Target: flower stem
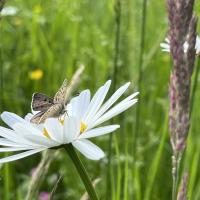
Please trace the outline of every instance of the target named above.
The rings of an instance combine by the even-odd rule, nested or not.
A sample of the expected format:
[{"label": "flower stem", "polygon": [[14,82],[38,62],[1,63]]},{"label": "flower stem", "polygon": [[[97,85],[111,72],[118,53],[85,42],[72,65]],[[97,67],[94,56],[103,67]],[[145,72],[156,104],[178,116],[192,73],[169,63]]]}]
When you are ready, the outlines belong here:
[{"label": "flower stem", "polygon": [[94,188],[87,172],[83,164],[79,158],[72,145],[70,144],[65,145],[64,147],[74,164],[84,184],[88,194],[89,195],[91,200],[98,200],[98,198]]}]

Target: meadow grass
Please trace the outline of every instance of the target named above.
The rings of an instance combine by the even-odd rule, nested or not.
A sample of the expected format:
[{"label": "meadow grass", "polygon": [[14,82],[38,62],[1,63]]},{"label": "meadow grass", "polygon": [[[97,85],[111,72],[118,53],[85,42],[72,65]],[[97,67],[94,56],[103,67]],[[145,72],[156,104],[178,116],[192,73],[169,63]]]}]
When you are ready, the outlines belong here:
[{"label": "meadow grass", "polygon": [[[171,170],[171,147],[169,142],[168,119],[168,83],[171,63],[169,54],[161,52],[159,44],[165,37],[167,33],[167,17],[165,1],[149,0],[122,0],[110,1],[70,0],[44,1],[34,0],[30,1],[20,0],[8,1],[6,5],[16,6],[19,10],[15,16],[2,17],[0,23],[0,82],[1,86],[0,101],[0,111],[8,110],[23,116],[30,111],[30,100],[33,92],[40,91],[52,96],[64,79],[70,79],[73,73],[82,62],[87,67],[82,77],[82,82],[77,91],[88,88],[94,91],[108,79],[112,79],[114,83],[113,90],[129,80],[133,83],[129,92],[140,90],[139,103],[124,114],[113,120],[121,125],[121,129],[111,136],[102,137],[94,141],[106,151],[106,157],[99,161],[91,161],[80,156],[92,179],[101,178],[101,181],[97,184],[96,189],[101,199],[118,200],[149,200],[170,199],[172,187]],[[186,170],[189,174],[188,195],[189,199],[196,200],[200,199],[200,193],[199,188],[200,140],[199,132],[200,128],[200,115],[198,103],[200,99],[199,77],[197,79],[191,117],[191,126],[184,158],[181,164],[181,171]],[[59,155],[51,165],[48,175],[41,187],[41,191],[51,192],[60,173],[63,177],[54,195],[54,199],[79,199],[85,192],[84,187],[70,160],[64,151],[60,151]],[[27,191],[31,171],[40,162],[40,156],[36,155],[31,157],[0,166],[0,199],[7,200],[13,199],[23,200]],[[30,73],[37,69],[43,70],[43,77],[38,80],[30,80]],[[196,2],[195,9],[198,17],[200,13],[200,2]]]}]

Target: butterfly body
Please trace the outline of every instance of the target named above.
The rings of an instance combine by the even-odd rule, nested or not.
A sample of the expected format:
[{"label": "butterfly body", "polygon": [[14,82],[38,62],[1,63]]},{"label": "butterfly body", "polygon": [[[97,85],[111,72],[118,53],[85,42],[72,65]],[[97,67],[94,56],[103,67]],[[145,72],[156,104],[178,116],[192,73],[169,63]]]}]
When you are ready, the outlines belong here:
[{"label": "butterfly body", "polygon": [[52,117],[58,117],[62,114],[64,113],[65,103],[65,96],[67,88],[67,82],[68,81],[64,80],[63,84],[55,95],[54,98],[51,98],[44,94],[40,93],[35,93],[33,94],[31,106],[33,111],[37,111],[38,113],[32,117],[31,122],[39,124],[44,122],[47,118]]}]

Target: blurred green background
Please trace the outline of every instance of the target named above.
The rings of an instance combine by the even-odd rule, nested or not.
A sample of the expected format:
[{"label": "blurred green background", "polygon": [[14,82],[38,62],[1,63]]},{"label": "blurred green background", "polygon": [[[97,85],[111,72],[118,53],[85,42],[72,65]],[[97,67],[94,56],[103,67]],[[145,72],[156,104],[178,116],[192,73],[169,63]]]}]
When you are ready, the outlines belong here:
[{"label": "blurred green background", "polygon": [[[84,64],[86,69],[82,77],[82,81],[75,94],[83,89],[88,88],[93,92],[107,80],[112,79],[114,83],[111,92],[126,82],[131,81],[132,85],[128,93],[140,90],[140,99],[138,104],[125,113],[115,119],[115,123],[119,123],[122,128],[116,134],[99,138],[94,141],[106,152],[106,157],[99,161],[88,160],[80,155],[92,179],[101,178],[100,182],[96,185],[96,189],[101,199],[114,200],[149,200],[170,199],[172,186],[171,173],[171,149],[168,133],[168,82],[171,65],[170,55],[161,51],[159,45],[167,35],[167,10],[165,1],[151,0],[103,0],[99,1],[83,0],[51,0],[47,1],[37,0],[15,0],[7,2],[5,6],[13,6],[17,8],[16,14],[11,16],[1,16],[0,25],[0,112],[7,110],[23,116],[30,111],[30,105],[32,93],[38,91],[45,93],[52,97],[65,78],[69,80],[80,64]],[[57,181],[57,177],[61,174],[63,178],[59,183],[54,199],[58,200],[63,199],[75,200],[81,198],[85,191],[84,187],[72,163],[64,151],[60,151],[59,155],[50,168],[48,175],[42,184],[41,191],[50,193]],[[30,157],[0,166],[0,199],[7,200],[13,199],[23,200],[26,194],[32,170],[36,167],[40,160],[39,154]],[[200,87],[196,87],[194,109],[192,113],[191,126],[187,146],[181,169],[189,173],[188,192],[189,199],[200,200],[200,175],[199,171],[200,157],[200,114],[198,105],[200,98]],[[200,14],[200,2],[196,2],[195,9],[198,17]]]}]

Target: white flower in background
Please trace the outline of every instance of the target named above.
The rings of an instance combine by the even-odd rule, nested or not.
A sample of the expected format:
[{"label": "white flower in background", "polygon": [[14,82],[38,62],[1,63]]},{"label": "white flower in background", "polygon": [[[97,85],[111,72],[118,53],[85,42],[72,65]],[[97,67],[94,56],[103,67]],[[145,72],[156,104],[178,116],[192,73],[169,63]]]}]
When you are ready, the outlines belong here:
[{"label": "white flower in background", "polygon": [[0,15],[1,16],[12,16],[16,15],[17,11],[18,13],[18,8],[17,8],[13,6],[9,6],[5,7],[1,10]]},{"label": "white flower in background", "polygon": [[[168,38],[165,38],[165,42],[160,44],[160,46],[162,49],[162,51],[166,52],[170,52],[170,42]],[[200,38],[198,35],[196,38],[195,50],[196,48],[196,55],[199,55],[200,53]],[[185,42],[183,46],[184,48],[184,52],[186,53],[188,49],[188,42]]]},{"label": "white flower in background", "polygon": [[5,123],[13,129],[11,130],[0,126],[0,145],[5,146],[0,148],[0,152],[25,151],[25,152],[0,159],[0,163],[8,162],[29,156],[49,148],[61,146],[61,145],[70,143],[89,159],[97,160],[104,157],[104,152],[97,146],[87,139],[99,136],[113,132],[121,126],[117,125],[110,125],[98,127],[99,125],[124,111],[135,104],[138,100],[133,98],[139,93],[137,92],[132,94],[114,106],[113,105],[126,90],[130,86],[130,82],[121,87],[104,103],[103,103],[112,81],[107,81],[103,86],[99,88],[94,96],[90,101],[90,91],[88,90],[81,92],[79,96],[73,98],[67,106],[67,112],[61,119],[55,118],[48,118],[43,125],[38,128],[33,124],[13,113],[4,112],[1,117]]}]

